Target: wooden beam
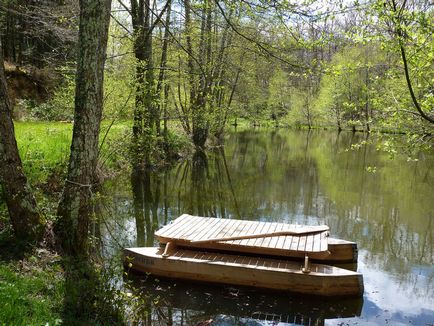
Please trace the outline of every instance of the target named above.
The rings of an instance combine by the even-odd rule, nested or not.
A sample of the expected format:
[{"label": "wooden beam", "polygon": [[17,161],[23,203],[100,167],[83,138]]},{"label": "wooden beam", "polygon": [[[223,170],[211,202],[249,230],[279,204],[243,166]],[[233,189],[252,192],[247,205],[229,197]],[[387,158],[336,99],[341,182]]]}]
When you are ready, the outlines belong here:
[{"label": "wooden beam", "polygon": [[190,242],[195,244],[204,243],[216,242],[223,241],[242,240],[246,239],[263,238],[267,237],[284,236],[292,235],[293,236],[303,236],[311,234],[316,234],[324,232],[329,230],[329,226],[323,226],[316,229],[306,229],[300,228],[300,230],[290,230],[274,232],[266,233],[255,234],[235,236],[231,237],[224,237],[208,239],[198,240],[191,240]]}]

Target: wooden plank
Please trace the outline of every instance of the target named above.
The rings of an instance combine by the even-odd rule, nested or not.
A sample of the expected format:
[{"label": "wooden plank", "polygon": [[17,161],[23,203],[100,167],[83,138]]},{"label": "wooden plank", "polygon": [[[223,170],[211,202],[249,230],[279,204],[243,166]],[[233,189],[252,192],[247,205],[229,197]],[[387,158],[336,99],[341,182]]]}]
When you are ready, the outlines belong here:
[{"label": "wooden plank", "polygon": [[180,225],[187,222],[188,220],[189,215],[185,214],[181,215],[181,216],[174,220],[169,224],[160,229],[155,232],[155,235],[159,235],[170,236],[174,231],[178,229]]},{"label": "wooden plank", "polygon": [[299,239],[300,239],[298,244],[297,251],[305,251],[306,243],[306,238],[308,237],[304,236],[300,236]]},{"label": "wooden plank", "polygon": [[293,236],[284,236],[284,245],[283,243],[282,249],[287,250],[289,250],[292,242],[293,240]]},{"label": "wooden plank", "polygon": [[312,235],[310,234],[306,236],[306,240],[305,249],[306,252],[312,252],[313,243],[313,239],[314,240]]},{"label": "wooden plank", "polygon": [[225,219],[223,219],[222,218],[220,227],[217,227],[212,231],[211,236],[219,236],[231,231],[231,225],[233,224],[233,220]]},{"label": "wooden plank", "polygon": [[[253,234],[262,237],[264,232],[270,224],[269,222],[227,219],[205,218],[184,214],[170,224],[164,227],[156,232],[156,238],[162,243],[173,242],[182,246],[220,250],[262,254],[265,255],[279,255],[287,257],[304,257],[303,251],[298,252],[297,250],[308,250],[310,258],[329,261],[340,262],[352,262],[357,260],[357,248],[354,242],[349,242],[343,241],[332,244],[333,250],[329,250],[327,232],[315,235],[306,239],[298,236],[284,235],[270,235],[269,240],[248,239],[221,241],[213,243],[191,243],[190,240],[200,239],[207,240],[219,237],[228,237],[232,235],[249,235]],[[278,232],[289,228],[292,230],[318,230],[318,226],[306,227],[298,225],[291,225],[280,223],[272,223],[274,227],[267,229]],[[301,248],[304,240],[305,248]],[[167,237],[168,234],[173,236]]]},{"label": "wooden plank", "polygon": [[[260,232],[263,226],[260,222],[254,224],[255,226],[253,232],[250,234],[255,234]],[[249,247],[252,247],[254,243],[257,240],[253,239],[246,239],[245,245]]]},{"label": "wooden plank", "polygon": [[[215,226],[208,235],[208,237],[214,237],[218,235],[223,230],[227,229],[232,220],[226,219],[219,219],[220,223],[220,225],[215,225]],[[190,237],[190,241],[194,239]]]},{"label": "wooden plank", "polygon": [[322,234],[316,234],[314,237],[314,244],[312,248],[312,251],[315,252],[321,251]]},{"label": "wooden plank", "polygon": [[294,235],[294,247],[291,248],[291,250],[293,250],[298,251],[299,245],[300,247],[301,237],[295,237]]},{"label": "wooden plank", "polygon": [[196,237],[190,237],[187,239],[195,239],[208,238],[215,232],[221,229],[222,225],[225,225],[223,224],[221,219],[215,219],[215,221],[208,221],[208,223],[203,227],[207,229],[205,233],[201,236],[197,235]]},{"label": "wooden plank", "polygon": [[221,219],[215,218],[216,219],[212,219],[198,220],[194,222],[199,225],[199,228],[194,231],[193,230],[188,232],[184,238],[186,240],[199,240],[205,238],[206,238],[207,234],[208,234],[214,230],[214,228],[218,228],[217,229],[221,227]]},{"label": "wooden plank", "polygon": [[[274,246],[272,245],[270,245],[274,248],[283,248],[284,243],[285,239],[286,236],[278,236],[277,238],[276,236],[274,243],[273,241]],[[285,226],[281,223],[279,223],[279,227],[278,227],[277,231],[282,231],[284,227]]]},{"label": "wooden plank", "polygon": [[[246,223],[247,228],[246,229],[247,234],[255,234],[255,233],[259,226],[259,223]],[[235,242],[234,240],[232,243],[242,246],[249,246],[249,242],[252,242],[251,239],[243,239]]]},{"label": "wooden plank", "polygon": [[[266,225],[262,222],[260,221],[258,221],[256,222],[257,226],[253,232],[252,234],[258,234],[262,233]],[[247,245],[251,247],[254,247],[257,240],[254,238],[250,238],[252,239],[248,240]]]},{"label": "wooden plank", "polygon": [[[183,232],[185,232],[185,230],[190,230],[192,231],[197,229],[201,226],[200,225],[199,223],[195,223],[197,219],[198,220],[200,220],[196,217],[192,216],[191,217],[182,222],[184,223],[180,223],[176,229],[168,235],[166,235],[166,237],[175,238],[177,238],[183,235]],[[191,230],[191,226],[193,222],[194,223],[193,230]]]},{"label": "wooden plank", "polygon": [[361,296],[363,292],[363,276],[359,273],[325,265],[311,264],[313,272],[306,274],[301,271],[299,263],[264,258],[257,264],[248,264],[240,259],[240,255],[215,254],[218,258],[202,253],[202,258],[193,258],[198,253],[185,250],[177,250],[177,255],[166,258],[161,257],[163,250],[159,248],[147,247],[149,248],[129,248],[124,250],[124,256],[133,259],[125,259],[126,265],[130,262],[135,270],[161,276],[201,281],[250,286],[324,296]]},{"label": "wooden plank", "polygon": [[260,221],[262,222],[260,222],[262,226],[261,231],[260,233],[255,236],[260,236],[257,238],[255,237],[256,240],[253,242],[253,246],[256,247],[260,247],[260,243],[264,242],[263,241],[263,237],[260,235],[267,233],[267,232],[270,228],[270,225],[271,224]]},{"label": "wooden plank", "polygon": [[327,245],[328,241],[328,238],[326,241],[327,235],[328,234],[320,234],[320,242],[319,242],[320,244],[318,250],[319,251],[324,251],[328,250],[328,246],[324,248],[323,242],[326,242]]},{"label": "wooden plank", "polygon": [[222,237],[227,237],[232,235],[237,230],[233,227],[237,224],[237,220],[231,219],[227,225],[225,230],[218,234],[217,237],[220,237],[220,234],[222,234]]},{"label": "wooden plank", "polygon": [[181,224],[186,222],[192,218],[192,216],[187,214],[183,214],[177,218],[167,225],[158,231],[156,232],[163,232],[167,234],[171,232],[173,228],[176,228]]},{"label": "wooden plank", "polygon": [[277,227],[276,223],[270,223],[270,227],[268,231],[271,234],[275,234],[275,236],[265,237],[264,237],[262,242],[260,243],[259,247],[269,248],[270,242],[273,237],[277,236],[276,227]]},{"label": "wooden plank", "polygon": [[[284,235],[290,235],[305,236],[313,233],[317,233],[322,231],[311,230],[309,231],[307,230],[301,233],[301,231],[288,230],[280,231],[281,232],[272,231],[272,223],[266,223],[265,230],[267,230],[260,233],[255,234],[239,235],[235,231],[235,235],[227,237],[212,238],[200,240],[195,240],[192,242],[215,242],[233,240],[239,240],[253,238],[263,238]],[[323,230],[324,233],[327,230]]]},{"label": "wooden plank", "polygon": [[[248,221],[248,223],[246,223],[244,234],[256,234],[259,230],[260,225],[261,227],[261,223],[255,221],[255,223],[250,223],[253,221]],[[235,241],[235,245],[243,245],[248,246],[249,244],[249,239],[238,239],[240,240]],[[251,241],[251,243],[254,243],[254,241]]]}]

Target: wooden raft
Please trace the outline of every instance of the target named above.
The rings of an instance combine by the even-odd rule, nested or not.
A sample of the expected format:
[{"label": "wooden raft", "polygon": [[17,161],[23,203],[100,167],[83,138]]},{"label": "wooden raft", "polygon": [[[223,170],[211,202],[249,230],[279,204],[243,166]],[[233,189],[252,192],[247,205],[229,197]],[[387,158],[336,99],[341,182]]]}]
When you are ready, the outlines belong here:
[{"label": "wooden raft", "polygon": [[127,267],[139,271],[153,274],[159,276],[198,281],[250,286],[284,291],[325,296],[361,296],[363,292],[363,279],[362,274],[336,267],[318,264],[311,264],[311,272],[307,274],[302,272],[299,262],[277,259],[230,254],[213,253],[196,250],[177,249],[167,258],[162,258],[163,248],[143,247],[141,248],[128,248],[124,250],[124,262]]},{"label": "wooden raft", "polygon": [[308,254],[309,258],[323,260],[327,260],[330,256],[328,245],[328,226],[312,226],[290,225],[282,223],[215,218],[207,217],[202,217],[183,214],[172,222],[155,232],[156,238],[163,244],[171,243],[180,246],[207,249],[211,249],[261,254],[275,256],[297,257],[301,258]]}]

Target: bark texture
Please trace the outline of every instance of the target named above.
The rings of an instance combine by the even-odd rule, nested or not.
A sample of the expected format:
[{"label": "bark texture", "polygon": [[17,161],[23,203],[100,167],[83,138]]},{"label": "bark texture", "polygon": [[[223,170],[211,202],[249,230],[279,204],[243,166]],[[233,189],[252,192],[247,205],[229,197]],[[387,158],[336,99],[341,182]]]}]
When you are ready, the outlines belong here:
[{"label": "bark texture", "polygon": [[65,252],[73,256],[86,256],[88,252],[89,227],[92,216],[92,190],[97,180],[96,171],[98,155],[98,144],[103,104],[103,87],[104,69],[110,16],[111,0],[80,0],[80,19],[77,66],[74,125],[67,179],[61,201],[58,210],[59,221],[57,225],[57,232],[60,237],[61,243]]},{"label": "bark texture", "polygon": [[35,241],[40,237],[43,225],[43,220],[38,210],[36,201],[31,190],[26,177],[23,171],[22,162],[19,154],[14,131],[14,126],[11,114],[11,103],[8,95],[4,67],[4,62],[2,54],[2,43],[0,39],[0,179],[4,188],[4,194],[12,226],[18,239],[28,241]]}]

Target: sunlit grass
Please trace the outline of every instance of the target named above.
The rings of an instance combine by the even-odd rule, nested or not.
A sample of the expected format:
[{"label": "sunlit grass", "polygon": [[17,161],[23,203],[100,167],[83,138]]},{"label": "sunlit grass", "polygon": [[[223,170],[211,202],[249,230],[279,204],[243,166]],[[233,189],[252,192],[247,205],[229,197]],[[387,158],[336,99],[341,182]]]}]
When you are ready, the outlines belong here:
[{"label": "sunlit grass", "polygon": [[57,167],[59,167],[66,162],[69,156],[69,151],[72,134],[72,124],[67,123],[47,122],[20,122],[15,124],[16,139],[26,175],[33,180],[44,181],[48,173]]},{"label": "sunlit grass", "polygon": [[[22,159],[25,172],[32,182],[45,182],[48,175],[54,171],[64,169],[69,157],[73,127],[72,123],[52,122],[17,122],[15,125],[15,130],[18,147]],[[103,122],[101,128],[101,134],[100,136],[101,142],[109,128],[108,133],[101,151],[103,156],[107,156],[110,151],[114,150],[113,141],[126,139],[124,134],[130,129],[129,123],[123,122],[118,122],[112,125],[110,122]],[[108,155],[114,160],[116,160],[116,155]],[[109,157],[107,164],[112,164]]]}]

